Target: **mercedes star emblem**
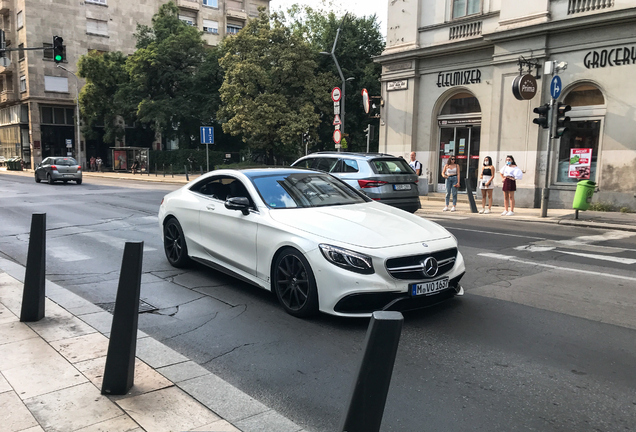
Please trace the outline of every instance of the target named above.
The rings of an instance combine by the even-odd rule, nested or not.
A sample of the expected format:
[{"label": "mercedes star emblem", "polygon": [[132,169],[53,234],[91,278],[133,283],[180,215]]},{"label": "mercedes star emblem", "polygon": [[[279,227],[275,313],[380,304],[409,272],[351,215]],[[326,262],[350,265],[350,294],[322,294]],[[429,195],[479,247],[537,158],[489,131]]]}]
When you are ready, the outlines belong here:
[{"label": "mercedes star emblem", "polygon": [[436,259],[432,257],[428,257],[422,262],[424,274],[429,277],[435,277],[438,272],[438,263]]}]

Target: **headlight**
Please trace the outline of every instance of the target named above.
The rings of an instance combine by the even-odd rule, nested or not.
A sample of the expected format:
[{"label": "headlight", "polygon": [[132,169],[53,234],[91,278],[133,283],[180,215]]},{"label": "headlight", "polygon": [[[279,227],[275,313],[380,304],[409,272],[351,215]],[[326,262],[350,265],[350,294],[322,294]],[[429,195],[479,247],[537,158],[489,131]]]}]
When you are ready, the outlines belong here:
[{"label": "headlight", "polygon": [[320,243],[319,247],[324,257],[333,264],[339,267],[355,272],[365,274],[373,274],[374,271],[371,257],[345,249]]}]

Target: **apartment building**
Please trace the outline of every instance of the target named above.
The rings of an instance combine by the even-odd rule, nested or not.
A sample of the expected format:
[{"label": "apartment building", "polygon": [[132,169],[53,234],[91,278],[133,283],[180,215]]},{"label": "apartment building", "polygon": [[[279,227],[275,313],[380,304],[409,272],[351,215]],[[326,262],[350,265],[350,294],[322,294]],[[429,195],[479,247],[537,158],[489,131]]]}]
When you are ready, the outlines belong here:
[{"label": "apartment building", "polygon": [[[32,166],[48,156],[71,154],[85,162],[87,154],[100,154],[106,160],[109,156],[108,145],[100,142],[85,143],[81,138],[78,146],[75,111],[78,92],[84,83],[74,76],[80,56],[92,50],[133,53],[136,41],[133,35],[138,23],[150,25],[152,17],[167,0],[0,0],[0,26],[5,32],[7,48],[51,47],[53,35],[63,37],[67,59],[61,64],[66,70],[56,67],[52,50],[31,50],[7,52],[6,56],[12,63],[6,67],[0,66],[0,154],[6,157],[21,156],[27,164]],[[174,0],[180,10],[179,16],[181,20],[202,30],[204,39],[210,45],[217,45],[224,36],[237,33],[250,18],[258,15],[258,6],[269,8],[269,0]]]},{"label": "apartment building", "polygon": [[[578,177],[572,175],[572,164],[579,152],[589,155],[589,179],[597,183],[596,200],[636,209],[636,139],[633,133],[636,115],[636,0],[389,0],[386,51],[375,60],[382,64],[382,95],[385,102],[380,123],[380,151],[405,155],[414,150],[425,168],[433,190],[443,190],[442,167],[451,155],[455,155],[474,189],[483,157],[491,156],[497,168],[501,168],[507,155],[513,155],[525,175],[517,185],[516,201],[519,206],[540,207],[542,189],[547,185],[550,190],[550,207],[571,207]],[[550,139],[548,131],[532,123],[538,116],[533,109],[550,102],[571,105],[569,130],[559,139]],[[534,96],[519,100],[513,93],[513,85],[520,75],[533,77],[537,82]],[[556,74],[562,82],[559,92],[551,84]],[[502,202],[502,194],[495,192],[495,199]],[[555,65],[559,66],[556,73],[548,70]],[[497,179],[496,187],[501,191],[501,181]]]}]

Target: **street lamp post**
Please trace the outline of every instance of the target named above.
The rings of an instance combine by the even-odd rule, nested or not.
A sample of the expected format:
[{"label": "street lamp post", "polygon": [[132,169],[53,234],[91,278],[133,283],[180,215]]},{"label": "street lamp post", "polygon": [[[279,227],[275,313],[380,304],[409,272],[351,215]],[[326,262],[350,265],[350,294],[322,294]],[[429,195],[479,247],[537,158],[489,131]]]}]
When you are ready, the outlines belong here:
[{"label": "street lamp post", "polygon": [[80,119],[79,98],[79,94],[80,88],[79,83],[79,79],[76,74],[67,69],[63,66],[57,63],[57,67],[62,69],[74,76],[76,81],[76,119],[77,135],[76,139],[77,157],[80,167],[82,164],[82,156],[80,138]]},{"label": "street lamp post", "polygon": [[[331,56],[335,64],[342,82],[341,113],[340,115],[341,119],[341,124],[340,129],[343,136],[345,131],[345,87],[346,81],[344,77],[341,69],[335,55],[335,50],[340,32],[343,24],[348,14],[346,13],[341,22],[337,30],[337,32],[331,52],[322,52],[319,54],[327,55]],[[352,79],[351,77],[346,80]],[[340,151],[340,148],[337,150]]]}]

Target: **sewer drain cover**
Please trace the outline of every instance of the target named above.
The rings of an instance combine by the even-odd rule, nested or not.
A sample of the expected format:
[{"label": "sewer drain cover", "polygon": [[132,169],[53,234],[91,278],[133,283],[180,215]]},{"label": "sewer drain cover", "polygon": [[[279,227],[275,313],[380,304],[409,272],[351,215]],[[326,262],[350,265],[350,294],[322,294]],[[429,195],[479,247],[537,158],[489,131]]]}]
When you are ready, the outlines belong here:
[{"label": "sewer drain cover", "polygon": [[[138,312],[141,313],[151,312],[157,310],[158,308],[144,301],[140,300]],[[115,308],[115,302],[111,302],[107,303],[96,303],[96,306],[100,307],[108,312],[113,313]]]}]

